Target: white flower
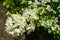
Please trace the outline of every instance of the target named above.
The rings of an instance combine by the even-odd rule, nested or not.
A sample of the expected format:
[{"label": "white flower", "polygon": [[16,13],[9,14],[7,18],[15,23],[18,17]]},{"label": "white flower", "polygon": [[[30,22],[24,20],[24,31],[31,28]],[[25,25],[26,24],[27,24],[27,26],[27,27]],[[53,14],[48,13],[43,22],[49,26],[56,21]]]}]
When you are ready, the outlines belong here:
[{"label": "white flower", "polygon": [[[25,17],[24,17],[19,14],[12,14],[10,18],[9,16],[8,19],[6,21],[6,31],[12,35],[16,36],[19,35],[21,33],[22,35],[22,32],[21,32],[26,25],[26,22]],[[19,28],[20,28],[20,29],[19,30]],[[16,35],[15,34],[16,32]]]},{"label": "white flower", "polygon": [[33,9],[25,9],[27,10],[23,13],[23,17],[24,16],[27,18],[34,19],[35,20],[39,18],[36,13],[37,9],[35,8]]},{"label": "white flower", "polygon": [[35,27],[34,20],[40,19],[39,18],[36,14],[36,9],[26,9],[23,14],[24,15],[16,14],[11,14],[11,17],[8,17],[7,21],[6,19],[6,31],[10,34],[14,36],[19,36],[19,34],[22,35],[26,30],[28,34],[29,33],[35,30]]}]

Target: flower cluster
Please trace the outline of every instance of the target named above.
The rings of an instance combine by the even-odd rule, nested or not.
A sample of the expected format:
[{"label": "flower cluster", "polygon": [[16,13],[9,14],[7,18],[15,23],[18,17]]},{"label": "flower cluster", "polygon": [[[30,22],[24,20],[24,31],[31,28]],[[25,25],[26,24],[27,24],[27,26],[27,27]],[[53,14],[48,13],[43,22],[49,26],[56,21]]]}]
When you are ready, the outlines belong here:
[{"label": "flower cluster", "polygon": [[6,29],[7,33],[8,33],[14,36],[19,36],[19,33],[23,34],[25,31],[26,22],[25,17],[23,17],[19,14],[12,14],[10,18],[9,16],[8,19],[6,21]]},{"label": "flower cluster", "polygon": [[45,20],[44,22],[44,19],[43,19],[38,22],[42,23],[40,25],[48,29],[48,33],[50,33],[55,30],[57,29],[58,31],[60,28],[60,26],[56,23],[58,22],[57,18],[52,18],[54,19]]},{"label": "flower cluster", "polygon": [[[28,34],[30,30],[31,30],[31,31],[35,29],[35,26],[34,21],[39,19],[39,16],[37,16],[36,11],[38,9],[34,8],[36,9],[26,9],[22,16],[24,16],[25,17],[28,24],[27,23],[27,28]],[[30,28],[30,26],[31,26],[31,27]]]},{"label": "flower cluster", "polygon": [[19,13],[15,14],[11,14],[10,18],[9,16],[8,19],[6,21],[6,31],[10,34],[14,36],[19,36],[19,33],[21,35],[27,31],[27,34],[30,34],[30,32],[34,31],[35,27],[34,20],[37,20],[39,18],[36,14],[36,9],[31,10],[33,9],[26,9],[23,14],[24,15],[17,14]]}]

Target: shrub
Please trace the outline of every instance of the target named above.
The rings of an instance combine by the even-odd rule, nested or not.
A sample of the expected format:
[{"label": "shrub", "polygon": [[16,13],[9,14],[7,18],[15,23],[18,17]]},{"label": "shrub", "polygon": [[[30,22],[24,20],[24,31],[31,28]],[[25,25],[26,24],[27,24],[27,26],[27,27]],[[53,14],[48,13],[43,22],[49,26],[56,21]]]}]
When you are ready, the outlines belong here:
[{"label": "shrub", "polygon": [[[9,17],[11,17],[12,18],[12,22],[13,20],[15,21],[14,18],[13,19],[11,15],[13,15],[13,14],[16,15],[17,14],[21,15],[19,17],[25,17],[25,21],[26,21],[27,24],[26,25],[29,25],[25,27],[29,27],[30,22],[34,24],[31,25],[30,28],[32,25],[35,25],[33,26],[34,27],[34,32],[36,32],[37,37],[38,36],[38,38],[37,38],[38,40],[60,40],[60,1],[59,0],[5,0],[3,4],[4,6],[6,6],[7,10],[9,9],[9,12],[7,11],[6,16],[7,16],[7,20],[9,19],[10,20]],[[27,31],[26,28],[22,29],[23,30],[25,29],[25,31],[23,33],[27,33]],[[9,30],[6,29],[9,34]],[[20,21],[24,23],[26,22]],[[19,19],[18,17],[16,20]],[[29,30],[30,33],[29,34],[32,32],[33,32],[33,31],[30,32]],[[8,24],[6,20],[6,23]],[[18,20],[17,22],[19,22]],[[11,27],[13,27],[12,25]],[[17,34],[16,36],[18,36]],[[23,24],[20,24],[23,25]],[[15,26],[18,27],[18,26]],[[8,27],[8,26],[6,25]],[[31,29],[32,30],[32,28]],[[18,16],[18,15],[17,16]],[[23,19],[23,18],[22,19]],[[9,26],[10,27],[10,26]],[[20,26],[21,27],[21,26]],[[13,28],[12,28],[13,29]],[[18,28],[17,28],[18,29]],[[20,30],[21,31],[21,30]],[[18,33],[18,32],[17,33]],[[11,33],[10,33],[11,34]],[[20,33],[19,34],[20,34]]]}]

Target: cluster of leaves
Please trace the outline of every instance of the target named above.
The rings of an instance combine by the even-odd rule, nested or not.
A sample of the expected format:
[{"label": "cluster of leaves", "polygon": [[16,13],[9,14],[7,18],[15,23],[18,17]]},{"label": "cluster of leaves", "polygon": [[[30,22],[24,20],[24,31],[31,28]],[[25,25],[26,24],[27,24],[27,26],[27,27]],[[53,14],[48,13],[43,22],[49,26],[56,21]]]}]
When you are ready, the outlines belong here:
[{"label": "cluster of leaves", "polygon": [[[15,13],[18,12],[19,14],[22,14],[25,8],[26,9],[26,8],[31,8],[32,10],[33,8],[37,8],[37,12],[36,13],[39,16],[39,20],[35,21],[35,24],[36,24],[36,34],[37,34],[37,36],[39,37],[38,40],[60,40],[60,1],[59,0],[38,0],[38,2],[36,1],[36,3],[35,3],[35,0],[5,0],[5,2],[2,4],[5,5],[7,9],[9,9],[9,10],[11,13]],[[6,16],[10,16],[10,14],[9,13],[6,13]],[[30,1],[31,1],[31,2]],[[29,2],[30,2],[30,3]],[[55,29],[54,29],[55,28]],[[50,39],[49,39],[50,38]]]},{"label": "cluster of leaves", "polygon": [[[21,13],[23,11],[20,9],[27,7],[28,5],[26,0],[4,0],[6,1],[2,4],[6,6],[6,8],[8,8],[12,13],[16,13],[17,12]],[[21,10],[21,11],[20,12],[20,10]]]}]

